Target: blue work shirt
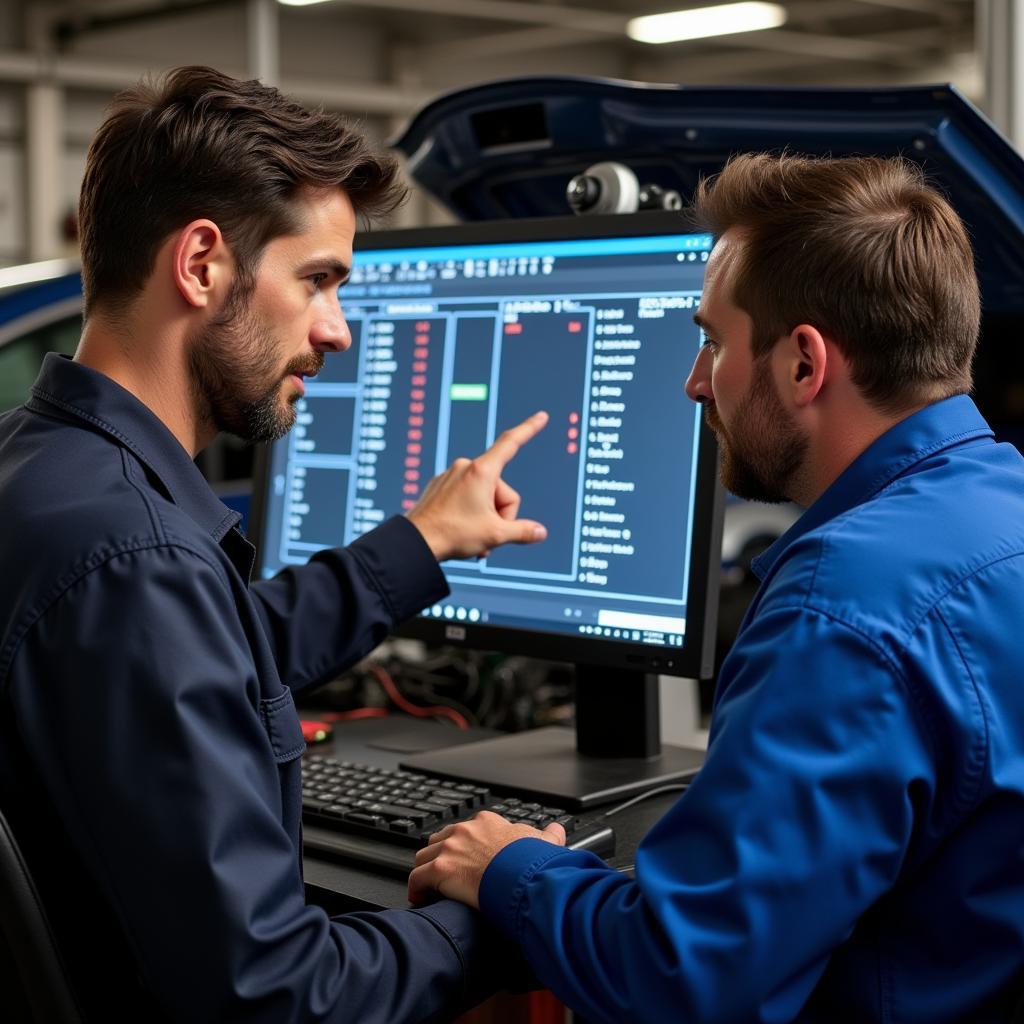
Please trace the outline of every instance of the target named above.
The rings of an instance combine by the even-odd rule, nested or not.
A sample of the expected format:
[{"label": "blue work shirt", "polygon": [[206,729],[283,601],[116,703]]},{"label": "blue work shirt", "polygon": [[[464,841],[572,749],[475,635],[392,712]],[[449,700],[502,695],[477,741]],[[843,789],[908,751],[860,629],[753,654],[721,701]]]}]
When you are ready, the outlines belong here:
[{"label": "blue work shirt", "polygon": [[540,979],[592,1022],[854,1022],[1006,1024],[1024,960],[1024,460],[1014,447],[997,443],[969,397],[959,396],[929,406],[896,425],[869,447],[759,560],[760,588],[721,671],[706,762],[696,781],[648,834],[637,853],[634,879],[608,869],[596,858],[529,838],[499,853],[484,875],[480,895],[483,911],[519,942]]},{"label": "blue work shirt", "polygon": [[396,623],[448,592],[443,575],[417,529],[404,518],[392,519],[345,549],[323,551],[302,567],[250,585],[253,550],[178,441],[147,407],[105,375],[50,354],[26,405],[0,418],[0,801],[25,847],[85,1007],[99,1021],[393,1022],[447,1019],[489,987],[491,966],[511,968],[508,943],[476,913],[447,900],[423,909],[351,914],[333,919],[304,900],[300,831],[302,735],[291,691],[324,682],[375,646]]}]

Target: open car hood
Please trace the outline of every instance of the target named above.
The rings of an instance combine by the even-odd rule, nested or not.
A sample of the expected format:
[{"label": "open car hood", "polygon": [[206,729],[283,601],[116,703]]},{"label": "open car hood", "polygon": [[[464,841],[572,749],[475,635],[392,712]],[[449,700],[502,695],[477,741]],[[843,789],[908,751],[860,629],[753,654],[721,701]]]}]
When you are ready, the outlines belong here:
[{"label": "open car hood", "polygon": [[617,159],[632,168],[641,181],[679,190],[686,199],[702,176],[717,172],[732,153],[786,149],[804,155],[902,155],[922,164],[932,182],[945,192],[967,224],[974,244],[986,311],[1006,313],[1024,312],[1024,160],[975,107],[950,86],[867,89],[699,87],[631,83],[603,79],[562,76],[518,78],[471,87],[440,96],[419,112],[394,144],[406,156],[413,178],[463,220],[555,215],[569,213],[564,191],[569,180],[595,162]]}]

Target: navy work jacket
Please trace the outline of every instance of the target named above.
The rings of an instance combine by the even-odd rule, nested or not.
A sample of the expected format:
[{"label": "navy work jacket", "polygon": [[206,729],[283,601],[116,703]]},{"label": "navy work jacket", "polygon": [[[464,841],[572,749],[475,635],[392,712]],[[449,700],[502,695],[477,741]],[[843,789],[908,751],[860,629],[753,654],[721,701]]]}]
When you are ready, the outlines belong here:
[{"label": "navy work jacket", "polygon": [[50,354],[26,405],[0,417],[0,800],[28,852],[83,1001],[96,1019],[273,1022],[390,1022],[446,1019],[489,987],[487,964],[510,964],[508,948],[474,911],[445,900],[425,909],[352,914],[333,919],[303,899],[300,827],[302,735],[291,692],[326,681],[378,644],[394,624],[447,593],[443,576],[416,528],[402,517],[389,521],[345,549],[323,551],[306,566],[249,585],[254,550],[237,529],[238,516],[219,502],[177,440],[148,408],[102,373]]}]

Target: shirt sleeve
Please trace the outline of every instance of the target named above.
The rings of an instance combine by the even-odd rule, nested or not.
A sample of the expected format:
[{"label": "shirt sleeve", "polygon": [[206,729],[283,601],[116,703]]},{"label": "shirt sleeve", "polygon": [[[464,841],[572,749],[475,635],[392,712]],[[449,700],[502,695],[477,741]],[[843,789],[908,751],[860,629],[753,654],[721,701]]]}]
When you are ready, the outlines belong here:
[{"label": "shirt sleeve", "polygon": [[394,627],[450,592],[440,567],[418,529],[403,516],[395,516],[344,548],[326,549],[314,555],[306,565],[283,570],[270,580],[255,582],[250,588],[283,681],[295,690],[327,681],[380,644]]},{"label": "shirt sleeve", "polygon": [[673,1018],[689,1022],[787,1021],[795,1018],[825,969],[830,953],[849,936],[860,916],[893,884],[911,842],[916,820],[934,798],[933,756],[900,670],[865,637],[823,615],[802,608],[759,614],[723,665],[714,728],[705,764],[694,783],[644,840],[637,853],[634,879],[609,869],[593,855],[563,850],[537,840],[521,840],[504,849],[489,866],[481,883],[481,908],[510,936],[520,941],[538,977],[568,1004],[594,1022],[663,1021],[669,1007]]},{"label": "shirt sleeve", "polygon": [[364,1022],[368,1024],[445,1019],[487,988],[488,962],[509,957],[504,938],[496,946],[492,929],[467,908],[445,901],[424,909],[354,914],[331,920],[319,907],[305,905],[298,852],[282,824],[281,751],[276,753],[261,719],[260,690],[221,568],[191,550],[165,546],[125,552],[111,558],[74,583],[42,614],[21,645],[12,676],[12,703],[19,730],[76,855],[118,919],[146,984],[172,1019],[191,1022]]}]

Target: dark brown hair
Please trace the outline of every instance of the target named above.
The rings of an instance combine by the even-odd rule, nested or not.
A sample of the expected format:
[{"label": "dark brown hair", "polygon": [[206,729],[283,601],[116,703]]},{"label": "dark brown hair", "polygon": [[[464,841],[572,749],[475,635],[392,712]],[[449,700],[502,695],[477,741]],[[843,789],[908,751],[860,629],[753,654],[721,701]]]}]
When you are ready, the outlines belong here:
[{"label": "dark brown hair", "polygon": [[336,114],[306,109],[259,82],[235,80],[211,68],[194,66],[175,69],[156,82],[145,82],[116,96],[90,147],[80,198],[79,215],[86,315],[98,304],[116,313],[141,291],[152,270],[159,247],[174,231],[196,218],[206,217],[218,224],[235,258],[242,285],[251,284],[266,242],[300,228],[293,199],[304,188],[341,188],[347,193],[358,215],[365,218],[390,212],[406,195],[393,158],[377,153],[358,130]]},{"label": "dark brown hair", "polygon": [[818,159],[786,155],[753,154],[734,157],[717,177],[700,183],[692,210],[700,225],[718,235],[735,226],[745,235],[734,276],[732,301],[754,319],[753,355],[761,356],[800,323],[809,323],[833,338],[851,365],[853,380],[868,401],[891,413],[931,400],[970,390],[972,360],[979,328],[980,300],[971,247],[964,225],[946,200],[927,183],[920,167],[906,160],[874,158]]}]

